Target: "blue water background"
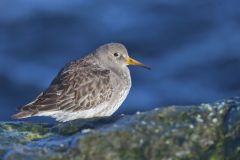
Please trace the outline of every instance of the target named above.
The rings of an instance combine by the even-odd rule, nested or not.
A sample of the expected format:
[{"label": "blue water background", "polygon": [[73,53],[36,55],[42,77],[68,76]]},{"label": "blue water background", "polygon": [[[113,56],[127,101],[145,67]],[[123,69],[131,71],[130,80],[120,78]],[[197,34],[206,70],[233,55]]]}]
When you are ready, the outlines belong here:
[{"label": "blue water background", "polygon": [[203,0],[199,1],[187,0],[130,1],[124,0],[119,1],[103,0],[29,0],[1,0],[0,5],[0,120],[10,120],[10,116],[16,112],[16,107],[23,105],[31,101],[42,91],[46,88],[65,63],[85,55],[100,45],[109,42],[120,42],[126,45],[131,56],[152,67],[151,71],[135,67],[130,67],[132,75],[133,86],[129,95],[117,114],[123,113],[128,114],[138,111],[143,111],[167,105],[180,105],[210,102],[224,98],[240,95],[240,7],[240,1],[234,0],[229,1],[223,0]]}]

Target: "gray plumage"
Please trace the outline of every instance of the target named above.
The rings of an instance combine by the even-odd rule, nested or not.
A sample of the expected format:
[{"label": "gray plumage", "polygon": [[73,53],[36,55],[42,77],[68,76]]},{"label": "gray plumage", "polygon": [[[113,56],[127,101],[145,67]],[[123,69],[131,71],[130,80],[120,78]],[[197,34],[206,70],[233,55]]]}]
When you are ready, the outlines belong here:
[{"label": "gray plumage", "polygon": [[[50,116],[54,118],[58,121],[62,121],[63,122],[80,118],[88,118],[110,116],[118,109],[126,97],[131,87],[131,79],[128,67],[127,68],[129,57],[126,49],[122,44],[116,43],[110,43],[100,47],[86,57],[85,58],[73,61],[67,64],[58,74],[47,89],[43,92],[32,102],[22,107],[19,113],[12,116],[17,119],[35,116]],[[139,63],[138,65],[144,66]]]}]

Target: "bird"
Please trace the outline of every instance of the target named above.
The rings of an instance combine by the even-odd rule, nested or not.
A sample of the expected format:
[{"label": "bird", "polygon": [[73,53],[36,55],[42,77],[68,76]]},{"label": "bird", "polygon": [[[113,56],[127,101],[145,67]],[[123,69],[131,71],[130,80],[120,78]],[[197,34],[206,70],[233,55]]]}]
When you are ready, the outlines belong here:
[{"label": "bird", "polygon": [[15,119],[19,119],[37,116],[48,116],[56,119],[56,121],[65,122],[77,119],[83,119],[105,117],[111,116],[121,105],[126,98],[132,85],[130,73],[128,65],[135,65],[150,69],[148,66],[130,57],[126,48],[122,43],[108,43],[103,45],[102,45],[93,51],[88,55],[86,57],[74,60],[66,64],[60,71],[50,84],[48,88],[37,96],[36,99],[22,107],[19,108],[19,112],[11,117]]}]

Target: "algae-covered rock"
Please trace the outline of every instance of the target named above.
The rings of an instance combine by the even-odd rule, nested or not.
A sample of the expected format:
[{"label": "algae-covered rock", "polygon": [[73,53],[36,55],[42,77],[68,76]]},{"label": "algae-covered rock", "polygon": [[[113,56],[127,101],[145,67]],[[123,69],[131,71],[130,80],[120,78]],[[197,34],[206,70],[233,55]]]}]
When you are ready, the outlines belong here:
[{"label": "algae-covered rock", "polygon": [[123,116],[100,119],[84,120],[77,120],[70,122],[53,125],[12,122],[4,122],[0,123],[0,155],[2,159],[7,160],[63,160],[67,159],[72,160],[126,160],[130,159],[143,160],[199,160],[203,159],[210,160],[236,160],[240,159],[240,98],[234,98],[210,104],[205,104],[193,106],[173,106],[156,109],[152,111],[127,116]]}]

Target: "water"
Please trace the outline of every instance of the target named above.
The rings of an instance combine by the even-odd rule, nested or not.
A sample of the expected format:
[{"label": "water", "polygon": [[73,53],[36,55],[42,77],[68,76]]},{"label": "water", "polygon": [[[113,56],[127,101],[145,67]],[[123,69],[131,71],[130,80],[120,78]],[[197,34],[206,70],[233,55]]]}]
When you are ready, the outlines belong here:
[{"label": "water", "polygon": [[170,1],[165,0],[153,1],[129,1],[124,0],[117,2],[108,0],[100,1],[94,0],[90,1],[84,0],[54,0],[50,1],[44,0],[11,0],[1,0],[0,6],[0,120],[10,120],[10,115],[16,112],[16,108],[29,102],[48,86],[51,81],[64,64],[76,58],[82,57],[100,45],[109,42],[122,42],[127,46],[130,55],[140,61],[152,67],[151,71],[135,67],[130,67],[132,74],[133,86],[128,97],[118,112],[127,114],[139,111],[149,110],[156,107],[175,104],[181,105],[208,102],[237,95],[240,93],[240,45],[239,1],[210,0],[194,1],[188,0],[178,1],[174,0]]}]

